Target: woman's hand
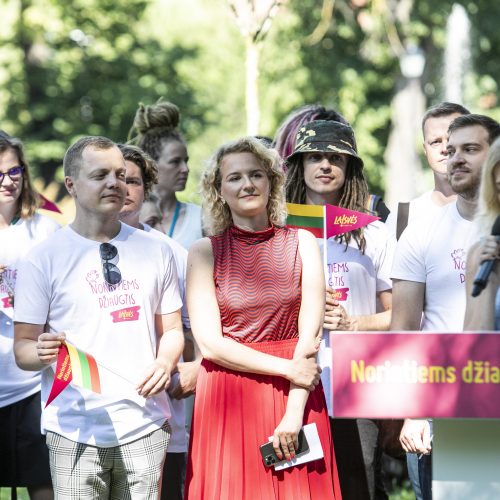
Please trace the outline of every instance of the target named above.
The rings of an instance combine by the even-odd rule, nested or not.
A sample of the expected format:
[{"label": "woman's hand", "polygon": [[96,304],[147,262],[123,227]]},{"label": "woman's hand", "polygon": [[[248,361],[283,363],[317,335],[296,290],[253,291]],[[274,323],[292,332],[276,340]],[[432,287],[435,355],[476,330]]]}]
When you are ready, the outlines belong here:
[{"label": "woman's hand", "polygon": [[283,455],[282,451],[283,449],[285,459],[289,461],[295,457],[296,450],[298,449],[298,435],[302,425],[303,415],[297,414],[292,414],[288,411],[287,411],[279,424],[276,428],[273,434],[273,447],[279,459],[283,461]]},{"label": "woman's hand", "polygon": [[316,360],[316,356],[319,346],[304,355],[290,360],[290,368],[286,378],[291,382],[296,385],[311,391],[318,385],[320,380],[321,368]]},{"label": "woman's hand", "polygon": [[482,262],[486,260],[494,260],[500,258],[500,242],[498,242],[496,236],[491,235],[481,238],[479,252],[479,261]]},{"label": "woman's hand", "polygon": [[177,399],[185,398],[195,393],[196,388],[196,384],[201,362],[201,359],[190,362],[179,362],[177,366],[177,370],[179,374],[178,380],[175,387],[170,387],[168,392],[171,397]]}]

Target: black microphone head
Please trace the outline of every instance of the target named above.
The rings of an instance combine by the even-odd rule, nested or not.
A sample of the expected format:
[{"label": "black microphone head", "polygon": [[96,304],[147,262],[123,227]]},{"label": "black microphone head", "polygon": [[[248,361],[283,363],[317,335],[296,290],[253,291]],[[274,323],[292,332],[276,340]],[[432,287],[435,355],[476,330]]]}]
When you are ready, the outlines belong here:
[{"label": "black microphone head", "polygon": [[492,229],[491,234],[494,236],[500,236],[500,214],[496,219],[492,227]]}]

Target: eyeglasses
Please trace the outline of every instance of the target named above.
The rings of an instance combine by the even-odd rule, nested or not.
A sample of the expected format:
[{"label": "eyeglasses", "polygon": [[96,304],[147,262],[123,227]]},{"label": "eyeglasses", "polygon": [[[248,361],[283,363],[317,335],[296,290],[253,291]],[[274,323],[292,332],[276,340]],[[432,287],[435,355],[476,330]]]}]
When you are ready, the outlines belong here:
[{"label": "eyeglasses", "polygon": [[7,172],[0,172],[0,186],[1,186],[6,175],[8,175],[12,182],[17,181],[20,179],[24,171],[24,166],[15,166],[10,168]]},{"label": "eyeglasses", "polygon": [[102,261],[102,265],[103,275],[105,280],[107,284],[112,285],[116,285],[120,283],[122,279],[121,273],[118,267],[114,264],[109,262],[111,260],[115,258],[118,254],[118,249],[113,245],[109,243],[102,243],[99,248],[100,256]]}]

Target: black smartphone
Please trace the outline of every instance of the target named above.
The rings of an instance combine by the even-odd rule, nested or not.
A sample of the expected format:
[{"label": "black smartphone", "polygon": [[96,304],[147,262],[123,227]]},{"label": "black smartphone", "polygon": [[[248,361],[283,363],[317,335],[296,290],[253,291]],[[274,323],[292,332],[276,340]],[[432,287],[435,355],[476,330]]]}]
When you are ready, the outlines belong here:
[{"label": "black smartphone", "polygon": [[[284,461],[278,458],[272,444],[272,440],[260,446],[260,451],[265,466],[270,467],[279,462]],[[309,451],[309,446],[306,438],[303,429],[300,429],[298,436],[298,442],[299,446],[297,450],[295,450],[295,456]],[[283,451],[282,449],[283,457],[284,455]]]}]

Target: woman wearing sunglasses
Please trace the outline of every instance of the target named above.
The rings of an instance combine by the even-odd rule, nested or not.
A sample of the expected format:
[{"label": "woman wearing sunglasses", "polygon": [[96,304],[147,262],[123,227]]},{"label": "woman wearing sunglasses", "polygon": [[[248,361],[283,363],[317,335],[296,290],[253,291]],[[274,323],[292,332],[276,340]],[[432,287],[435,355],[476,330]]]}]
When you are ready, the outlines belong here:
[{"label": "woman wearing sunglasses", "polygon": [[14,288],[19,261],[34,245],[46,238],[59,227],[56,222],[37,213],[39,198],[31,183],[28,166],[21,141],[0,131],[0,365],[1,369],[0,386],[0,466],[0,487],[11,487],[22,486],[27,487],[31,499],[49,499],[53,497],[45,438],[40,434],[40,373],[24,371],[18,368],[15,362],[13,351],[13,326]]}]

